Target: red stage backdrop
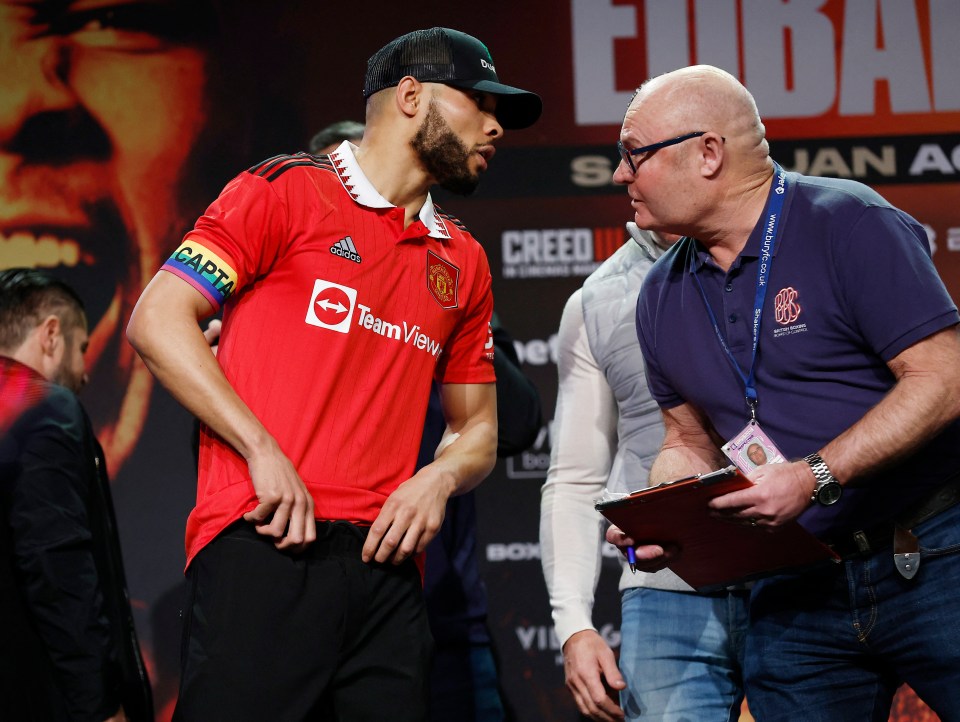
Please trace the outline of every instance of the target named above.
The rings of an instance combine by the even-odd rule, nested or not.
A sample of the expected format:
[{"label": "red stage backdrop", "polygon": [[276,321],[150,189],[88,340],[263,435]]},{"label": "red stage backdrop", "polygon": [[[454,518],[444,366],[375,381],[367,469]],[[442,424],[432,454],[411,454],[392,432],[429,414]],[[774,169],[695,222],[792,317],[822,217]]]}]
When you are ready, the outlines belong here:
[{"label": "red stage backdrop", "polygon": [[[862,180],[926,225],[936,264],[956,300],[960,297],[960,73],[960,3],[950,0],[495,0],[479,5],[422,0],[412,5],[375,0],[363,4],[197,0],[14,3],[0,0],[0,264],[50,267],[76,285],[91,307],[93,380],[84,395],[108,453],[130,585],[163,719],[167,719],[176,693],[184,524],[195,494],[190,419],[150,378],[122,338],[122,329],[140,291],[200,212],[231,176],[269,155],[304,149],[312,132],[335,120],[363,117],[362,83],[366,57],[393,37],[416,28],[445,24],[478,36],[489,45],[503,80],[541,93],[545,116],[532,130],[508,133],[479,191],[471,199],[439,198],[485,244],[493,268],[497,310],[542,395],[547,421],[534,448],[499,465],[479,492],[482,562],[490,594],[490,615],[508,704],[517,721],[572,720],[578,716],[563,683],[562,665],[539,565],[539,491],[548,465],[556,387],[556,331],[564,301],[625,238],[623,223],[631,217],[624,191],[612,184],[618,128],[633,89],[647,77],[696,62],[718,65],[738,76],[756,97],[776,159],[789,170]],[[597,596],[595,623],[612,645],[620,643],[616,552],[609,548]],[[936,718],[904,690],[892,718],[902,722]]]}]

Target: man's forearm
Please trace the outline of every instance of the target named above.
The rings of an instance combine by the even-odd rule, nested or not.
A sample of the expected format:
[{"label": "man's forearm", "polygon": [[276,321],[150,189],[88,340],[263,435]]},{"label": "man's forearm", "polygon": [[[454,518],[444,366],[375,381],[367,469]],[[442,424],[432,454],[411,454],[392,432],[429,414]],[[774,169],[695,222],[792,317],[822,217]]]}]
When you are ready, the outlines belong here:
[{"label": "man's forearm", "polygon": [[544,486],[542,492],[540,529],[541,561],[557,634],[561,645],[576,632],[593,628],[592,617],[595,589],[600,573],[600,546],[603,540],[603,518],[594,508],[594,503],[602,494],[603,482],[597,486],[553,483]]},{"label": "man's forearm", "polygon": [[451,496],[462,494],[478,486],[493,468],[496,462],[497,434],[497,423],[495,418],[479,420],[467,424],[457,433],[448,428],[443,440],[453,439],[447,443],[442,442],[434,461],[428,466],[451,484]]},{"label": "man's forearm", "polygon": [[464,493],[477,486],[491,471],[496,461],[497,437],[498,433],[496,391],[494,383],[477,383],[473,384],[443,384],[440,395],[447,427],[433,461],[418,472],[438,476],[448,497]]},{"label": "man's forearm", "polygon": [[670,448],[662,448],[652,466],[649,481],[650,486],[672,481],[688,476],[714,471],[725,466],[724,461],[719,455],[708,450],[682,446],[677,446]]},{"label": "man's forearm", "polygon": [[211,309],[195,290],[171,274],[160,272],[150,283],[135,308],[127,329],[127,336],[150,370],[178,401],[235,449],[246,461],[258,504],[244,514],[244,519],[256,524],[259,533],[272,536],[278,549],[299,549],[315,539],[314,503],[292,462],[285,456],[279,445],[230,385],[198,325],[198,320]]},{"label": "man's forearm", "polygon": [[927,371],[907,370],[887,395],[860,420],[820,450],[832,473],[841,483],[862,476],[905,457],[926,443],[960,414],[960,348],[954,328],[921,342],[931,344]]},{"label": "man's forearm", "polygon": [[127,331],[128,339],[151,372],[173,397],[247,459],[270,443],[271,437],[229,384],[197,323],[196,316],[192,309],[183,308],[180,314],[157,304],[157,297],[163,293],[151,288],[155,284],[167,286],[183,283],[162,271],[151,283],[132,315]]},{"label": "man's forearm", "polygon": [[716,470],[726,465],[726,460],[719,448],[720,444],[706,417],[690,404],[684,404],[662,411],[666,435],[659,454],[652,465],[650,476],[650,486],[684,477]]}]

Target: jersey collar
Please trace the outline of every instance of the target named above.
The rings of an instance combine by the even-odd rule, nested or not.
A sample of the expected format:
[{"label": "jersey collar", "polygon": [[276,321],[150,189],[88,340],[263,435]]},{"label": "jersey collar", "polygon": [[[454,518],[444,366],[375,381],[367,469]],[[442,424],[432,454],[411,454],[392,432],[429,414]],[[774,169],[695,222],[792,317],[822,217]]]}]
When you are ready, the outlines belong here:
[{"label": "jersey collar", "polygon": [[[356,202],[369,208],[391,208],[396,207],[383,197],[364,174],[355,157],[356,146],[348,141],[344,141],[337,149],[330,153],[330,158],[344,188]],[[426,228],[429,236],[439,239],[450,239],[443,219],[437,213],[429,192],[418,216]]]}]

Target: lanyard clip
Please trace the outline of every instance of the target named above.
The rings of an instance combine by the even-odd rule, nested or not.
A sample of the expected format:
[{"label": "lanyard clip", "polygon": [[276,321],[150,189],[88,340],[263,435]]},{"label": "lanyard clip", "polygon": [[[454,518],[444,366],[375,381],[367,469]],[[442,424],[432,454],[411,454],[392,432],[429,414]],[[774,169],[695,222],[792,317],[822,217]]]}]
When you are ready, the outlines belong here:
[{"label": "lanyard clip", "polygon": [[747,399],[750,411],[750,420],[752,424],[757,424],[757,419],[756,410],[757,404],[756,399]]}]

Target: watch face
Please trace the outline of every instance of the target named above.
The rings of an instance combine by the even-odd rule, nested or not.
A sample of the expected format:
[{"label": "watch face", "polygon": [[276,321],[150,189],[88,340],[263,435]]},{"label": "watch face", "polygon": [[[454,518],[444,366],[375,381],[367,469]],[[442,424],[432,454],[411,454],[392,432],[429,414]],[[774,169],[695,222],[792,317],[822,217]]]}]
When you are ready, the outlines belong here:
[{"label": "watch face", "polygon": [[818,502],[823,505],[831,505],[835,503],[840,499],[842,492],[842,486],[836,482],[828,482],[819,488],[817,495]]}]

